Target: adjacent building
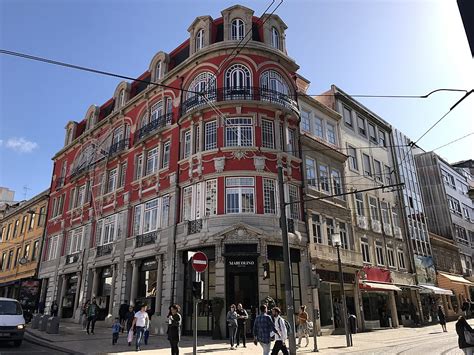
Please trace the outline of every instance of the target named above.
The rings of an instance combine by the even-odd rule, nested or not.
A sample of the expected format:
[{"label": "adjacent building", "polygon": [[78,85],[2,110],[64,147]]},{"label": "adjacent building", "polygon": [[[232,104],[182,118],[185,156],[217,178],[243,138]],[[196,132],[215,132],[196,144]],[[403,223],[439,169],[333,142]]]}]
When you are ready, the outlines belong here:
[{"label": "adjacent building", "polygon": [[[214,19],[209,16],[198,17],[188,29],[190,37],[170,53],[157,52],[146,71],[133,83],[123,82],[118,85],[112,98],[100,106],[91,106],[81,121],[67,123],[64,147],[54,157],[54,169],[47,229],[47,240],[40,272],[43,283],[42,297],[48,310],[54,300],[58,302],[60,316],[79,320],[82,303],[95,296],[101,309],[99,319],[115,316],[121,303],[148,303],[155,314],[153,318],[154,331],[163,332],[168,308],[172,301],[183,305],[184,333],[191,330],[192,303],[191,282],[196,278],[188,260],[198,249],[208,256],[209,266],[203,276],[205,296],[198,309],[198,332],[209,333],[217,328],[225,331],[224,307],[240,301],[249,311],[269,295],[286,312],[277,176],[278,164],[284,167],[284,193],[289,204],[287,209],[295,307],[308,302],[309,291],[305,269],[308,265],[307,238],[301,202],[303,180],[295,76],[298,66],[286,53],[285,35],[286,25],[277,15],[271,15],[262,23],[250,8],[234,6],[222,11],[222,17]],[[247,35],[252,37],[237,53],[232,49]],[[264,264],[269,270],[269,278],[263,279]],[[336,162],[345,157],[337,151]],[[328,113],[331,120],[336,113]]]}]

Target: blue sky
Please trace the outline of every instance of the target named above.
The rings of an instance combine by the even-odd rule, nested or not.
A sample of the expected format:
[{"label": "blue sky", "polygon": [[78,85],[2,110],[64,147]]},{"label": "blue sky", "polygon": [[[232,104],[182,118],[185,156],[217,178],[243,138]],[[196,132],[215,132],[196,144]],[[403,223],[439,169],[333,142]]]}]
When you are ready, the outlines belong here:
[{"label": "blue sky", "polygon": [[[418,0],[341,1],[337,0],[317,1],[285,0],[276,13],[289,25],[286,37],[288,53],[301,66],[300,73],[311,81],[310,94],[325,92],[333,82],[349,94],[423,94],[440,87],[472,89],[474,80],[473,62],[455,0],[424,1]],[[169,52],[187,38],[187,29],[196,16],[209,14],[214,18],[220,17],[220,11],[238,1],[180,0],[169,1],[53,0],[1,0],[0,5],[0,47],[131,76],[138,76],[146,70],[153,55],[160,50]],[[27,198],[49,187],[52,167],[51,157],[63,146],[65,125],[70,120],[82,120],[90,104],[101,104],[111,97],[120,80],[0,55],[0,185],[16,190],[16,199],[24,198],[24,186],[28,186]],[[439,93],[426,100],[359,99],[368,107],[415,140],[434,122],[445,113],[462,94],[458,93]],[[419,143],[428,151],[474,131],[474,95],[460,105],[438,126]],[[472,158],[474,135],[437,152],[450,162]],[[252,8],[259,17],[270,1],[240,1],[242,5]]]}]

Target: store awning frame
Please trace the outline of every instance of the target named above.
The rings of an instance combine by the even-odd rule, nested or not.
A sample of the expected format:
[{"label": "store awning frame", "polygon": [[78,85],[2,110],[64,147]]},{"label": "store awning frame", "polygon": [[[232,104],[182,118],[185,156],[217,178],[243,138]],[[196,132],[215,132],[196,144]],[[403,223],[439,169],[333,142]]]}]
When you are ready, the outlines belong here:
[{"label": "store awning frame", "polygon": [[401,293],[402,289],[395,285],[386,283],[370,282],[364,281],[365,282],[361,283],[366,290],[371,291],[369,290],[378,291],[397,291]]},{"label": "store awning frame", "polygon": [[440,275],[447,278],[448,279],[453,282],[467,285],[472,286],[474,286],[474,284],[470,281],[461,276],[453,275],[445,273],[439,272]]},{"label": "store awning frame", "polygon": [[439,287],[428,285],[419,285],[419,287],[425,290],[427,291],[425,291],[421,290],[420,293],[432,293],[436,294],[441,295],[453,296],[454,295],[452,291],[447,289],[444,289]]}]

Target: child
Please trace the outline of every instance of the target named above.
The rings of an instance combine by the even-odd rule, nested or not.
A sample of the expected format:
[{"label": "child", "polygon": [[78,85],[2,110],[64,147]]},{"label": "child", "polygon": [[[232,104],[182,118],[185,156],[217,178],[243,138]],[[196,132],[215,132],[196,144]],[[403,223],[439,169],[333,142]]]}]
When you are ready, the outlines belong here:
[{"label": "child", "polygon": [[112,343],[114,346],[117,342],[119,337],[120,328],[121,328],[118,316],[115,320],[114,324],[112,325],[113,339]]}]

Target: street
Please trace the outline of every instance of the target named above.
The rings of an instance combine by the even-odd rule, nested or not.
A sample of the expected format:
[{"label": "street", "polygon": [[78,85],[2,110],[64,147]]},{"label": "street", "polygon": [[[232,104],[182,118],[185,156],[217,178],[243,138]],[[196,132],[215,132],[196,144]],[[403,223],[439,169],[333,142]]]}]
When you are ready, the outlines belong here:
[{"label": "street", "polygon": [[24,340],[20,347],[16,347],[10,342],[0,342],[0,355],[17,354],[23,353],[24,354],[26,353],[30,355],[43,354],[54,355],[58,355],[67,354],[66,352],[62,352],[56,351],[46,347],[41,346],[41,345]]}]

